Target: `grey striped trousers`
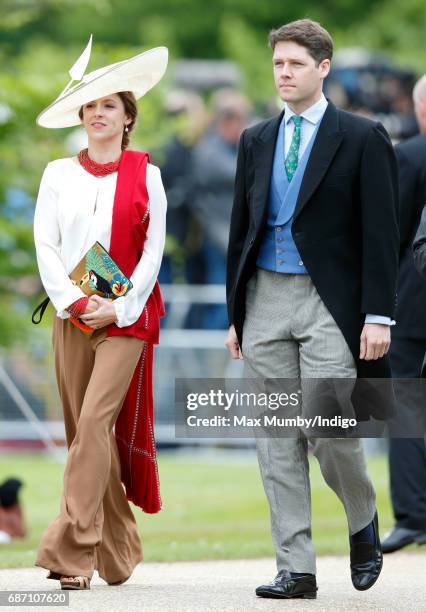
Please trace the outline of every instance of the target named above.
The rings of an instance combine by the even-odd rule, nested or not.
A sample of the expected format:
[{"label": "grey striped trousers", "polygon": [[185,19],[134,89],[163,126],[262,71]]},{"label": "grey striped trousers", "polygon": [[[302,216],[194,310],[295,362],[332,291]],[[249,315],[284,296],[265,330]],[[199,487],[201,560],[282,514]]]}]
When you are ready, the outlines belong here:
[{"label": "grey striped trousers", "polygon": [[[309,446],[318,461],[325,481],[339,497],[345,509],[350,534],[356,533],[372,521],[375,511],[375,492],[367,473],[362,443],[359,439],[308,438],[300,431],[296,437],[268,437],[256,439],[259,467],[270,508],[272,535],[276,552],[277,568],[297,572],[316,573],[315,554],[311,536],[311,497],[309,476],[308,451]],[[242,350],[244,359],[244,377],[249,378],[356,378],[356,367],[352,354],[340,330],[320,297],[308,275],[284,274],[258,269],[247,284],[246,303],[246,315],[243,332]]]}]

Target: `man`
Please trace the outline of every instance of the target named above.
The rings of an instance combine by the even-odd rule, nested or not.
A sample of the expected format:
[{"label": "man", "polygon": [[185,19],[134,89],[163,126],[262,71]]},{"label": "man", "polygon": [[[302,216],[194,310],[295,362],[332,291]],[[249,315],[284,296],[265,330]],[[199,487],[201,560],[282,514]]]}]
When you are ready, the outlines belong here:
[{"label": "man", "polygon": [[[420,377],[423,359],[426,351],[426,285],[414,266],[412,248],[414,238],[426,198],[426,74],[416,84],[413,90],[413,101],[420,134],[398,145],[395,149],[399,167],[400,223],[401,242],[400,253],[400,268],[398,288],[398,304],[395,317],[398,323],[392,330],[392,347],[389,355],[394,379],[415,379]],[[426,543],[426,450],[424,437],[402,437],[407,428],[420,433],[424,430],[423,400],[419,386],[406,380],[401,380],[395,385],[400,413],[390,424],[389,462],[391,495],[395,526],[382,542],[383,553],[394,552],[414,542]]]},{"label": "man", "polygon": [[414,257],[414,262],[417,269],[420,274],[426,279],[426,206],[425,206],[422,213],[420,222],[414,241],[413,245]]},{"label": "man", "polygon": [[[203,231],[204,236],[202,254],[206,277],[205,281],[209,284],[224,284],[226,276],[226,252],[233,197],[233,190],[239,140],[243,129],[248,125],[249,111],[249,104],[243,95],[231,89],[221,89],[215,92],[212,102],[213,119],[211,128],[201,139],[194,149],[192,170],[193,184],[192,203],[193,211]],[[225,304],[207,306],[201,325],[204,329],[226,329],[228,321]]]},{"label": "man", "polygon": [[[418,230],[413,244],[414,258],[415,265],[420,274],[426,279],[426,205],[423,210]],[[426,352],[425,354],[422,366],[422,377],[426,379]]]},{"label": "man", "polygon": [[[322,84],[329,71],[333,47],[331,35],[315,21],[301,20],[285,25],[269,34],[276,88],[285,105],[284,113],[244,131],[240,142],[228,252],[227,292],[230,327],[226,344],[234,358],[244,358],[246,375],[250,378],[375,377],[384,378],[390,376],[387,354],[390,343],[390,326],[394,311],[399,242],[397,212],[397,166],[390,140],[381,124],[338,110],[322,93]],[[316,597],[315,556],[311,538],[310,497],[306,438],[302,433],[296,437],[257,439],[259,464],[270,507],[273,539],[276,551],[278,574],[272,583],[258,587],[256,594],[265,597]],[[370,588],[380,575],[382,563],[374,490],[368,477],[360,439],[315,439],[311,443],[325,479],[343,502],[349,524],[352,584],[361,591]],[[354,404],[358,418],[367,418],[365,401]],[[386,417],[372,401],[368,413]]]},{"label": "man", "polygon": [[[418,230],[414,238],[413,248],[414,254],[414,263],[417,269],[424,279],[426,279],[426,206],[424,206]],[[426,379],[426,353],[425,353],[422,366],[422,377]],[[425,544],[424,538],[422,538],[420,543]],[[417,541],[419,541],[418,537]]]},{"label": "man", "polygon": [[[421,275],[426,279],[426,205],[424,206],[419,226],[413,243],[414,261],[416,268]],[[422,365],[421,377],[426,379],[426,354],[425,352]],[[417,537],[417,543],[426,543],[425,538],[423,537]],[[424,428],[426,425],[425,419],[423,422]],[[423,403],[423,409],[424,407],[424,401]]]}]

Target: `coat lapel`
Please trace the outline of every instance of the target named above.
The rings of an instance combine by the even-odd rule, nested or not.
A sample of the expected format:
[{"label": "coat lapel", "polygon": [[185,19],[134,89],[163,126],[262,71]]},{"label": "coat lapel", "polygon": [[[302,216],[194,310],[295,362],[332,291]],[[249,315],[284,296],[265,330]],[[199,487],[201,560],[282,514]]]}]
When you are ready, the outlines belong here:
[{"label": "coat lapel", "polygon": [[343,138],[344,132],[339,129],[338,116],[338,112],[335,106],[329,101],[328,105],[320,125],[307,165],[298,197],[294,214],[294,219],[298,216],[318,186],[332,161],[340,145]]},{"label": "coat lapel", "polygon": [[255,169],[254,187],[253,196],[253,212],[256,226],[259,227],[267,205],[270,186],[274,155],[279,126],[283,115],[283,111],[279,116],[275,117],[268,122],[263,130],[253,141],[253,150]]}]

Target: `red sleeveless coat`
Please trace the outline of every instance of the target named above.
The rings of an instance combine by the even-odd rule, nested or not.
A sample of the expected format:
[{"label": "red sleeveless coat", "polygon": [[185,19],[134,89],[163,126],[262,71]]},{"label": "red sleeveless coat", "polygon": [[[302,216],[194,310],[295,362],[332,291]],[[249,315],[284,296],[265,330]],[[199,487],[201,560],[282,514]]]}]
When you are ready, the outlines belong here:
[{"label": "red sleeveless coat", "polygon": [[[145,341],[144,348],[115,425],[115,433],[121,464],[121,478],[126,490],[127,498],[148,513],[157,513],[161,508],[161,504],[154,432],[153,397],[152,375],[153,371],[153,345],[159,343],[160,318],[165,314],[163,301],[159,285],[157,281],[138,320],[132,325],[122,328],[112,323],[108,328],[108,336],[129,335],[137,337]],[[150,220],[149,210],[156,202],[150,203],[146,183],[146,172],[149,156],[146,152],[123,151],[119,166],[113,209],[110,247],[109,254],[129,278],[143,253],[144,243],[146,238]]]}]

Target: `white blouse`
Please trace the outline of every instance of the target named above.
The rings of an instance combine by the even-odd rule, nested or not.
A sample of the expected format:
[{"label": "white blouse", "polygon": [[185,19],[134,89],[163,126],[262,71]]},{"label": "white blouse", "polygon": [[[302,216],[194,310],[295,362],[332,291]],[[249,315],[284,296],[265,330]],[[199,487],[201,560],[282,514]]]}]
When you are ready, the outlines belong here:
[{"label": "white blouse", "polygon": [[[66,308],[85,294],[70,281],[69,275],[96,240],[108,251],[110,246],[112,214],[117,176],[116,172],[101,178],[90,175],[74,158],[64,158],[48,163],[41,181],[34,217],[34,235],[39,272],[44,287],[60,318],[65,319],[70,316]],[[117,316],[117,327],[132,325],[139,317],[155,284],[160,267],[165,243],[167,203],[159,168],[148,163],[146,177],[150,211],[150,219],[143,253],[130,278],[134,286],[127,295],[119,297],[113,301]]]}]

